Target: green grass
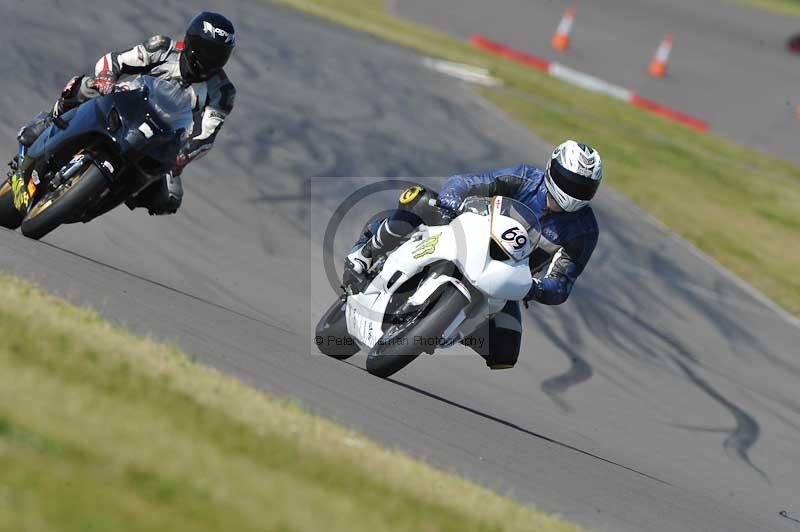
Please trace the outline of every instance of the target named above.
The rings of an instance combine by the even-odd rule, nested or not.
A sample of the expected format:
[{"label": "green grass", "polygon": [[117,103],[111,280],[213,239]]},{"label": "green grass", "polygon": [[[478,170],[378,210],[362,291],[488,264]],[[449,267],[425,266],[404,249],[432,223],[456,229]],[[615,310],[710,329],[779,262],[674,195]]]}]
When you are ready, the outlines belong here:
[{"label": "green grass", "polygon": [[800,0],[731,0],[738,4],[749,5],[753,7],[789,16],[800,17]]},{"label": "green grass", "polygon": [[576,528],[476,486],[456,476],[436,470],[395,451],[386,450],[356,434],[307,413],[291,402],[273,399],[211,369],[194,363],[177,350],[137,337],[105,322],[92,312],[77,309],[21,281],[0,275],[0,431],[0,531],[238,531],[465,531],[536,530],[544,532],[577,532]]},{"label": "green grass", "polygon": [[432,56],[486,67],[505,82],[504,89],[479,89],[480,93],[541,137],[554,144],[571,137],[594,144],[604,157],[606,182],[794,314],[800,315],[800,245],[800,170],[798,166],[710,134],[700,133],[610,98],[580,89],[502,58],[485,53],[439,31],[388,14],[381,0],[274,0],[280,3],[297,8]]}]

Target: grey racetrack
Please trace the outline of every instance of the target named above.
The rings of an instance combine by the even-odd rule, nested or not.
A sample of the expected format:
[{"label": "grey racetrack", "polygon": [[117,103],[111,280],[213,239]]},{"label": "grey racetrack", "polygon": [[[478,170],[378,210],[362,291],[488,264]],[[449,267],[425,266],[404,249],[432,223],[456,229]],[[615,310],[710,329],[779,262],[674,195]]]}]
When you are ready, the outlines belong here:
[{"label": "grey racetrack", "polygon": [[[731,0],[495,0],[393,0],[392,5],[399,14],[438,27],[462,37],[477,33],[578,69],[709,121],[713,130],[739,142],[772,152],[791,160],[800,161],[797,139],[800,135],[800,123],[793,110],[800,101],[800,56],[788,54],[784,44],[790,35],[800,32],[800,19],[761,11]],[[571,50],[565,54],[556,53],[549,46],[550,39],[566,6],[576,7]],[[646,66],[666,32],[674,35],[674,46],[666,79],[652,79],[646,73]]]},{"label": "grey racetrack", "polygon": [[[195,357],[274,394],[294,396],[309,409],[337,420],[391,446],[600,531],[796,531],[800,525],[778,514],[800,515],[800,394],[799,327],[608,189],[595,202],[602,233],[596,254],[567,304],[556,308],[533,306],[524,313],[525,336],[520,364],[512,371],[490,372],[476,355],[422,357],[389,382],[365,373],[361,356],[346,364],[315,355],[312,339],[314,321],[335,297],[322,272],[320,253],[326,223],[342,198],[375,179],[347,176],[436,176],[528,160],[540,164],[550,149],[471,94],[466,86],[425,69],[417,55],[267,3],[244,0],[220,5],[239,27],[239,47],[228,73],[239,89],[236,109],[210,156],[186,170],[186,204],[177,216],[156,218],[122,208],[90,224],[63,227],[39,243],[0,229],[0,269],[25,276],[136,331],[179,344]],[[8,73],[0,101],[0,128],[10,158],[18,125],[50,103],[69,75],[89,68],[104,51],[126,47],[154,33],[176,34],[200,4],[170,0],[153,15],[151,1],[91,1],[76,6],[73,2],[4,2],[0,8],[2,20],[13,21],[3,32],[2,70]],[[337,236],[337,264],[366,216],[390,206],[389,196],[364,200],[353,210]]]}]

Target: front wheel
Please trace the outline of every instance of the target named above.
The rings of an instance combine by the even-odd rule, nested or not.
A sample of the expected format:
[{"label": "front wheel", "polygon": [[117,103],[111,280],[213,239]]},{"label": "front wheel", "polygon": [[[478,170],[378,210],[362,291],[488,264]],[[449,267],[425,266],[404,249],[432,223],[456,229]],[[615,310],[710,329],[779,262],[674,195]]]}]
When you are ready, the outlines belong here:
[{"label": "front wheel", "polygon": [[0,187],[0,226],[13,230],[19,228],[22,222],[23,216],[14,205],[14,196],[10,179],[6,179]]},{"label": "front wheel", "polygon": [[369,373],[379,377],[386,378],[401,370],[423,352],[432,350],[441,343],[444,331],[450,326],[461,311],[468,305],[469,301],[458,289],[451,285],[446,285],[437,300],[428,307],[420,310],[420,315],[411,317],[401,325],[390,328],[381,340],[373,347],[368,356],[366,366]]},{"label": "front wheel", "polygon": [[23,220],[21,226],[22,233],[29,238],[39,239],[74,217],[83,210],[90,201],[101,194],[108,185],[108,181],[102,172],[93,164],[89,163],[85,169],[73,176],[55,190],[46,194],[31,209]]}]

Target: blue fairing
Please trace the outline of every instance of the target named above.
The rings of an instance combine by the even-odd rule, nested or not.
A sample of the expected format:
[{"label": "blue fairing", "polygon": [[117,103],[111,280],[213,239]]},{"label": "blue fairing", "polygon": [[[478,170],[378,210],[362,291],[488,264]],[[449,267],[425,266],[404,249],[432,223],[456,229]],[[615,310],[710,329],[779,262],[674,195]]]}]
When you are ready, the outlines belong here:
[{"label": "blue fairing", "polygon": [[101,111],[100,105],[103,101],[99,99],[90,101],[76,108],[65,113],[61,118],[68,123],[68,127],[62,130],[54,124],[50,125],[33,144],[28,151],[28,156],[34,159],[38,159],[44,155],[50,155],[64,143],[89,134],[97,134],[111,138],[105,127],[105,118]]}]

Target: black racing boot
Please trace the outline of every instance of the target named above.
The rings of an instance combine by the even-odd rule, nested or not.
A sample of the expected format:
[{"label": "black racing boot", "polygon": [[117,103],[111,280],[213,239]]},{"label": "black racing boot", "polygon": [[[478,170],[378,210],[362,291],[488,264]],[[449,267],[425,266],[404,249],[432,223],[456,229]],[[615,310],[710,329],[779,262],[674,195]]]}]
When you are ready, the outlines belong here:
[{"label": "black racing boot", "polygon": [[343,276],[343,286],[346,290],[350,287],[357,291],[357,287],[361,287],[367,279],[367,273],[379,258],[396,248],[406,235],[394,232],[390,228],[390,220],[385,218],[372,237],[361,247],[350,253],[345,260],[345,270]]},{"label": "black racing boot", "polygon": [[84,77],[74,77],[67,85],[59,98],[53,107],[49,112],[41,112],[32,120],[23,126],[18,134],[17,138],[20,143],[28,149],[33,144],[51,123],[55,123],[58,128],[65,129],[69,125],[60,117],[67,111],[81,104],[83,100],[81,98],[79,89],[81,81]]},{"label": "black racing boot", "polygon": [[65,112],[78,106],[87,100],[86,90],[85,86],[93,79],[82,76],[74,76],[65,86],[58,100],[50,111],[40,113],[31,121],[22,127],[17,137],[18,141],[28,149],[52,122],[59,128],[64,130],[69,125],[61,117]]},{"label": "black racing boot", "polygon": [[45,130],[53,122],[53,115],[52,111],[39,113],[34,119],[23,126],[16,137],[19,143],[28,148],[34,144],[34,143]]},{"label": "black racing boot", "polygon": [[367,279],[367,273],[374,262],[373,237],[362,246],[351,253],[344,260],[345,265],[342,280],[342,287],[347,291],[352,292],[356,292],[360,291]]},{"label": "black racing boot", "polygon": [[19,167],[19,162],[18,155],[15,155],[7,164],[10,168],[8,172],[7,173],[7,177],[10,178],[16,173]]}]

